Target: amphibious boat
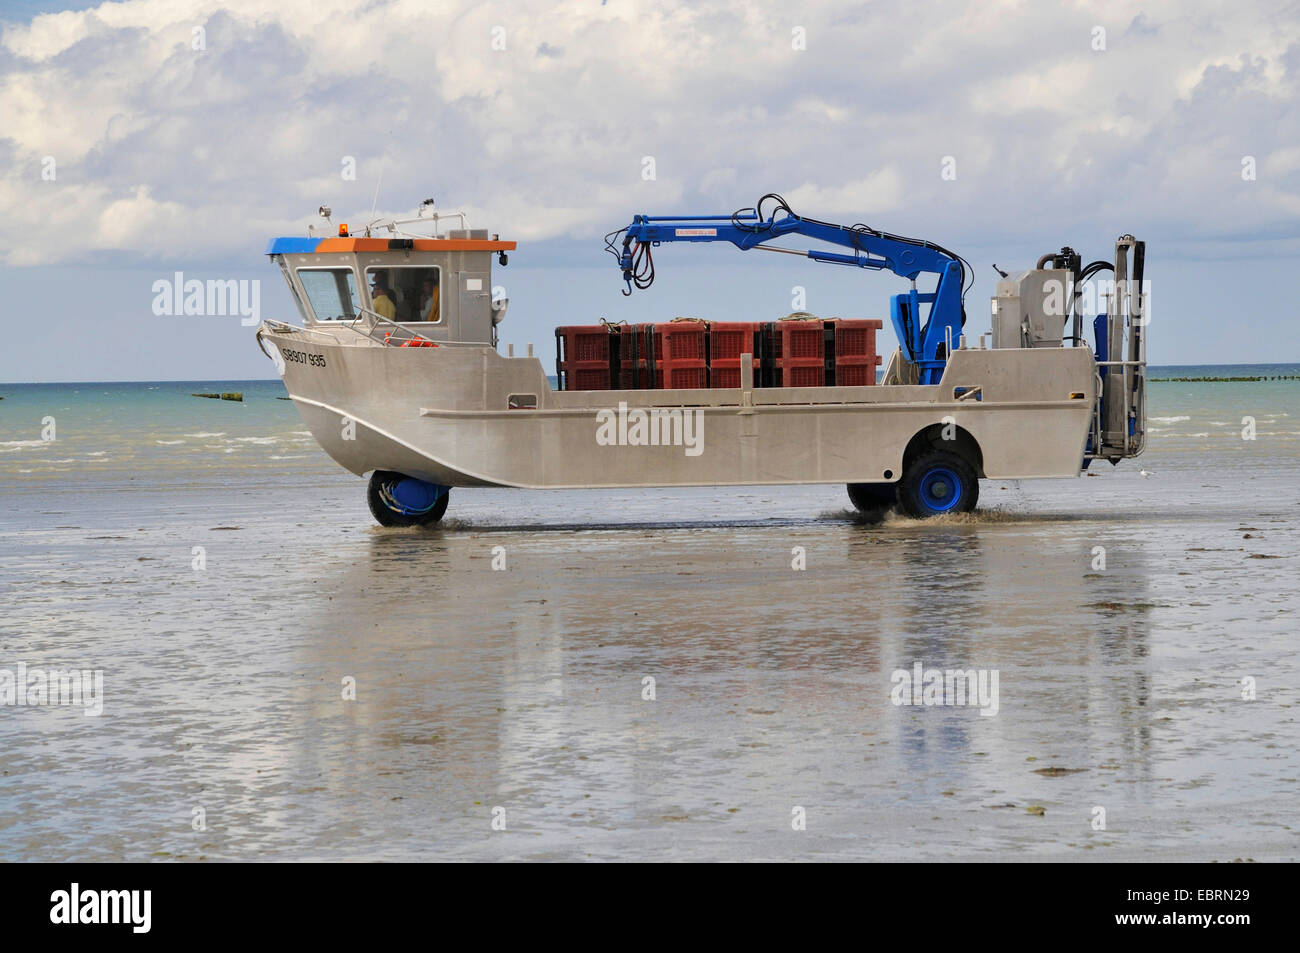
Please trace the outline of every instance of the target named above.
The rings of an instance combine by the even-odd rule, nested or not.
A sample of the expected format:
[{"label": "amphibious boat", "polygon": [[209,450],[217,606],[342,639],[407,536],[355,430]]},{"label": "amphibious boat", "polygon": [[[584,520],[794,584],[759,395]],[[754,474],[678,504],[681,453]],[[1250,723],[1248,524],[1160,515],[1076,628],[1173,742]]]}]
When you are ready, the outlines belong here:
[{"label": "amphibious boat", "polygon": [[[1115,462],[1141,453],[1146,439],[1144,243],[1124,234],[1116,241],[1113,259],[1087,263],[1069,246],[1043,256],[1034,268],[1012,275],[1002,272],[991,303],[991,329],[973,339],[964,332],[968,263],[932,242],[801,217],[775,194],[729,216],[640,216],[605,239],[630,293],[654,280],[653,249],[668,243],[728,242],[739,248],[799,254],[818,262],[892,272],[911,284],[890,300],[890,317],[898,342],[882,373],[835,373],[835,361],[793,355],[793,327],[835,349],[835,322],[790,324],[747,316],[726,363],[709,344],[713,327],[591,325],[581,331],[609,336],[593,353],[570,353],[579,336],[561,336],[558,384],[553,387],[539,357],[499,352],[496,332],[509,302],[493,296],[492,259],[504,267],[517,244],[470,226],[464,213],[438,213],[427,201],[412,218],[370,222],[358,236],[341,224],[337,236],[272,238],[266,253],[280,268],[299,310],[301,324],[267,320],[256,331],[260,348],[273,360],[297,409],[322,448],[344,468],[369,480],[368,505],[379,524],[434,524],[446,513],[451,487],[575,488],[846,483],[852,504],[866,513],[897,505],[915,518],[971,510],[978,500],[979,480],[1078,476],[1094,459]],[[1082,298],[1086,284],[1107,272],[1107,288],[1086,341]],[[689,340],[700,353],[691,359],[672,354],[672,340]],[[777,243],[790,235],[819,245],[802,251]],[[918,290],[917,279],[934,282],[933,291]]]}]

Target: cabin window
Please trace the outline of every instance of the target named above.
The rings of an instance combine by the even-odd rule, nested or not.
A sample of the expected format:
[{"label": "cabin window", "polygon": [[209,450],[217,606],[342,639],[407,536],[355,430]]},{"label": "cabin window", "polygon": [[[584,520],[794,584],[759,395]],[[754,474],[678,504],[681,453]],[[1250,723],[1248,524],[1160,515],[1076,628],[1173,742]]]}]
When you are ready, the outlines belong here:
[{"label": "cabin window", "polygon": [[371,266],[366,269],[367,282],[370,288],[373,310],[400,323],[439,323],[441,319],[441,291],[440,268],[427,266],[420,267],[410,266],[380,267]]},{"label": "cabin window", "polygon": [[290,271],[281,258],[279,260],[280,267],[299,313],[305,322],[310,321],[313,317],[309,309],[305,304],[296,283],[293,279]]},{"label": "cabin window", "polygon": [[355,275],[351,268],[327,268],[315,269],[299,268],[297,275],[312,311],[318,321],[355,319],[359,312],[359,303]]}]

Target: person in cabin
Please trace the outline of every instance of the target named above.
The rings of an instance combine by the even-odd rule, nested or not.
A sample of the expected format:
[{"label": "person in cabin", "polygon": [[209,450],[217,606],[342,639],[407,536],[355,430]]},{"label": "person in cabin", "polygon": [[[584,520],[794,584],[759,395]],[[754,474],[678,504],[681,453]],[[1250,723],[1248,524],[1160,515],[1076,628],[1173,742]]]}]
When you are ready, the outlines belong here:
[{"label": "person in cabin", "polygon": [[432,276],[424,280],[422,290],[419,320],[427,322],[435,322],[439,320],[439,287]]},{"label": "person in cabin", "polygon": [[389,289],[386,274],[382,271],[377,271],[373,274],[371,290],[373,309],[376,313],[390,320],[395,320],[396,310],[396,304],[392,293]]}]

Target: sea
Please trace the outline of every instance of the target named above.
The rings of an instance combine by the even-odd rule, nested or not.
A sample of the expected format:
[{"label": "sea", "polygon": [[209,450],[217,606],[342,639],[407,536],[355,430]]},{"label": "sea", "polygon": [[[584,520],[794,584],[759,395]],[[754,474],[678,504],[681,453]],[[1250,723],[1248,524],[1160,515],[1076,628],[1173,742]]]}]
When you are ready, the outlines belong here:
[{"label": "sea", "polygon": [[[1300,681],[1296,612],[1300,604],[1300,364],[1151,367],[1151,378],[1263,378],[1257,381],[1151,382],[1147,452],[1116,467],[1096,462],[1078,479],[983,482],[978,512],[929,520],[858,518],[841,486],[545,491],[454,489],[445,521],[435,529],[380,529],[367,513],[364,481],[339,468],[316,446],[278,380],[0,385],[0,860],[230,861],[235,860],[1294,860],[1300,852]],[[55,672],[85,673],[81,694],[26,691]],[[951,673],[973,673],[982,691],[954,701]],[[239,391],[242,403],[192,396]]]}]

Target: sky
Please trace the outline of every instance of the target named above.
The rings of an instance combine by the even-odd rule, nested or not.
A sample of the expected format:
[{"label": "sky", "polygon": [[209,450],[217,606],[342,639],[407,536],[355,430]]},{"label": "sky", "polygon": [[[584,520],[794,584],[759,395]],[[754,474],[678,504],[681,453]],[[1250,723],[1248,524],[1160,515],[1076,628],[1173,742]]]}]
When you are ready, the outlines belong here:
[{"label": "sky", "polygon": [[275,376],[239,316],[156,316],[153,283],[174,278],[259,280],[261,316],[288,319],[296,314],[277,270],[263,255],[268,237],[305,234],[323,203],[340,223],[410,213],[425,197],[520,245],[493,277],[512,300],[501,340],[553,362],[555,325],[697,316],[720,320],[773,320],[794,309],[794,289],[803,287],[808,311],[828,316],[888,318],[888,296],[906,288],[897,277],[718,246],[666,245],[656,253],[657,284],[628,298],[602,238],[637,214],[728,214],[775,190],[803,215],[930,239],[965,256],[974,267],[967,331],[986,330],[995,271],[1028,269],[1040,255],[1070,244],[1088,260],[1111,257],[1118,234],[1145,239],[1152,296],[1149,360],[1159,364],[1300,361],[1300,4],[1272,2],[1008,2],[814,3],[731,0],[440,2],[425,0],[133,0],[95,5],[0,0],[0,381],[239,379]]}]

